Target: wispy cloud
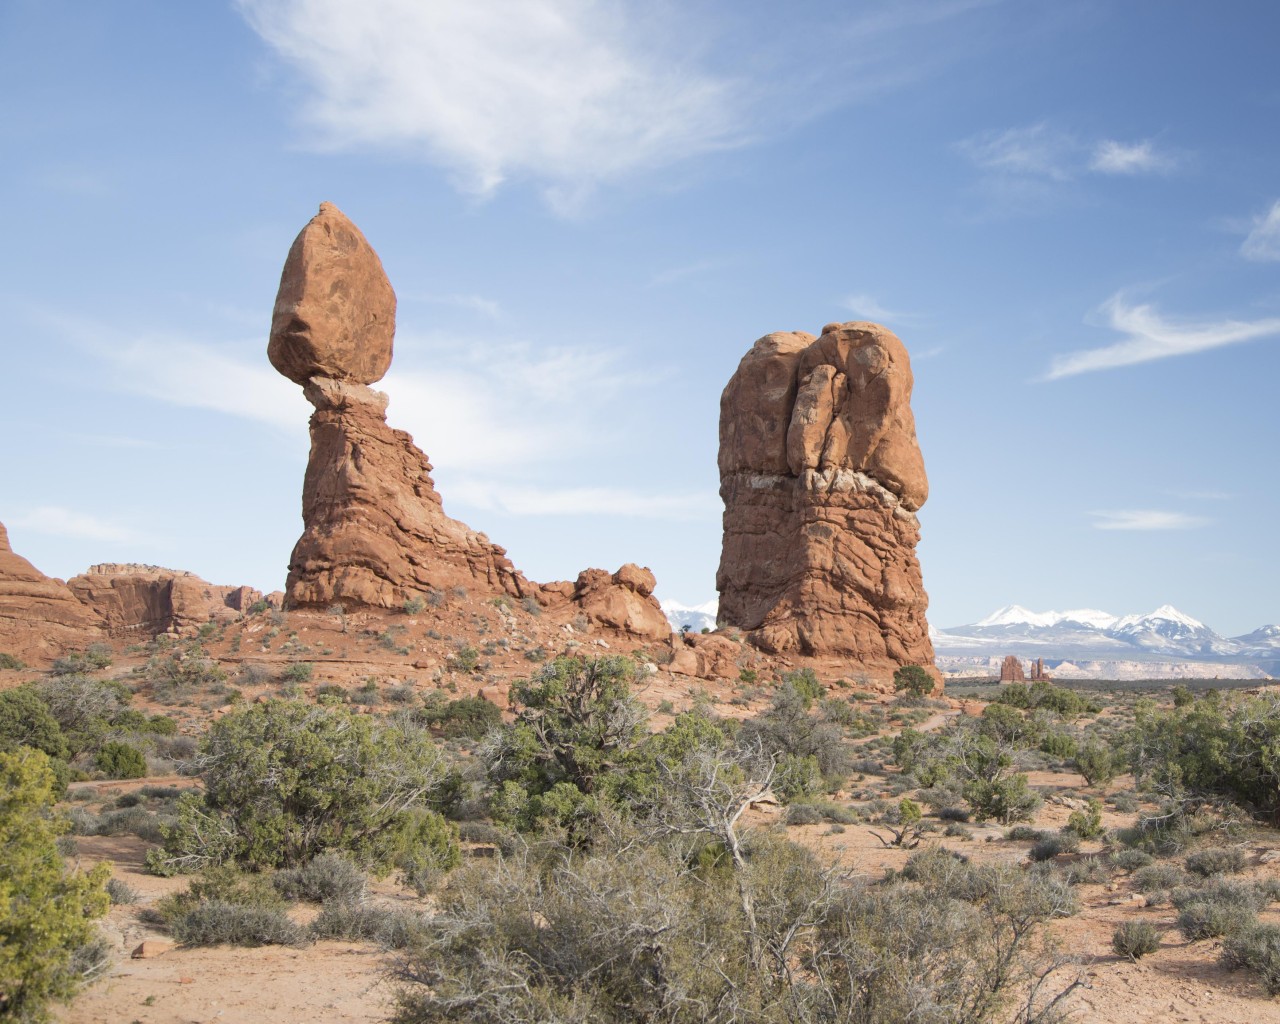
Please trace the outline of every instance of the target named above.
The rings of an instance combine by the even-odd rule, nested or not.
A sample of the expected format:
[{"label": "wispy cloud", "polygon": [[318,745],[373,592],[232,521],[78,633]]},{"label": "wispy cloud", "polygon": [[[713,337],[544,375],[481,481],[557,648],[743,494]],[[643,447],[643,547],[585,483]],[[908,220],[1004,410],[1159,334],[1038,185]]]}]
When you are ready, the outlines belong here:
[{"label": "wispy cloud", "polygon": [[345,0],[239,0],[239,7],[257,33],[302,73],[312,91],[307,112],[319,145],[340,148],[375,145],[421,155],[454,169],[464,187],[484,195],[512,176],[532,175],[569,196],[584,185],[744,142],[738,91],[730,79],[698,68],[692,50],[682,51],[670,34],[660,34],[654,20],[622,3],[583,3],[576,0],[495,0],[485,3],[370,0],[354,5]]},{"label": "wispy cloud", "polygon": [[1251,229],[1241,246],[1240,252],[1247,259],[1255,261],[1273,261],[1280,260],[1280,200],[1276,200],[1267,212],[1255,218]]},{"label": "wispy cloud", "polygon": [[452,486],[449,499],[477,508],[501,512],[509,515],[550,516],[604,515],[669,520],[685,520],[717,518],[722,510],[718,497],[713,492],[686,494],[650,494],[625,489],[593,487],[531,487],[471,479]]},{"label": "wispy cloud", "polygon": [[235,0],[252,29],[301,77],[307,144],[320,149],[383,149],[448,168],[462,188],[483,197],[508,180],[530,180],[541,186],[554,208],[572,213],[597,184],[755,142],[786,131],[828,110],[917,81],[975,47],[958,45],[950,25],[998,0],[924,0],[859,4],[857,13],[759,8],[749,20],[703,5],[655,4],[634,0],[431,0]]},{"label": "wispy cloud", "polygon": [[1073,137],[1052,129],[1045,121],[1026,127],[980,133],[958,143],[958,150],[978,167],[984,170],[1015,175],[1026,175],[1064,181],[1074,176],[1077,145]]},{"label": "wispy cloud", "polygon": [[649,287],[662,287],[672,285],[690,279],[706,275],[725,268],[738,261],[737,258],[720,257],[702,259],[663,270],[653,275],[648,282]]},{"label": "wispy cloud", "polygon": [[1094,518],[1093,528],[1103,530],[1126,530],[1147,531],[1189,529],[1205,525],[1210,521],[1205,518],[1174,511],[1156,510],[1115,510],[1111,511],[1093,511],[1088,514]]},{"label": "wispy cloud", "polygon": [[855,315],[867,320],[880,322],[893,321],[907,322],[917,319],[917,314],[893,310],[882,305],[873,297],[866,294],[861,293],[848,296],[842,304]]},{"label": "wispy cloud", "polygon": [[1110,139],[1088,140],[1043,121],[1031,125],[980,133],[956,143],[956,149],[983,173],[978,188],[993,201],[992,213],[1005,215],[1045,208],[1069,193],[1071,186],[1091,176],[1137,176],[1171,172],[1181,163],[1181,155],[1159,149],[1152,139],[1127,142]]},{"label": "wispy cloud", "polygon": [[1245,321],[1230,319],[1196,323],[1180,323],[1169,320],[1148,304],[1130,304],[1121,292],[1106,302],[1102,308],[1110,327],[1124,335],[1124,339],[1107,346],[1054,356],[1045,379],[1052,380],[1088,372],[1139,364],[1155,360],[1194,353],[1280,334],[1280,318]]},{"label": "wispy cloud", "polygon": [[67,539],[115,542],[133,542],[140,538],[136,531],[96,517],[60,506],[38,506],[11,518],[8,525],[34,533]]},{"label": "wispy cloud", "polygon": [[1173,155],[1157,151],[1152,139],[1133,143],[1126,143],[1114,140],[1102,140],[1095,144],[1089,169],[1103,174],[1134,175],[1165,172],[1177,165]]}]

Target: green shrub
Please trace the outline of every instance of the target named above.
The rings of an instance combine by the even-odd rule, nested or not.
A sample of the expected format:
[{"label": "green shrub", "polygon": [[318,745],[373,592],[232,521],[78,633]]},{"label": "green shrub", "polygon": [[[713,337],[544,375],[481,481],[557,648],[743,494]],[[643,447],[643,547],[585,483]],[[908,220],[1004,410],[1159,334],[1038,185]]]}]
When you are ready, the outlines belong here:
[{"label": "green shrub", "polygon": [[303,683],[310,681],[314,670],[313,664],[308,662],[295,662],[288,665],[281,675],[281,680],[286,682]]},{"label": "green shrub", "polygon": [[363,899],[366,891],[367,881],[365,873],[348,859],[339,854],[319,854],[306,864],[299,867],[276,872],[271,879],[276,891],[288,900],[305,900],[320,903],[355,903]]},{"label": "green shrub", "polygon": [[1104,787],[1113,781],[1118,772],[1118,766],[1112,748],[1092,739],[1079,747],[1073,760],[1074,769],[1085,778],[1086,785]]},{"label": "green shrub", "polygon": [[119,879],[111,878],[106,883],[105,890],[112,905],[128,905],[136,903],[140,897],[139,892],[133,887]]},{"label": "green shrub", "polygon": [[909,665],[901,667],[895,671],[893,677],[894,689],[898,692],[906,692],[916,697],[926,697],[934,691],[935,681],[926,669],[918,665]]},{"label": "green shrub", "polygon": [[1028,852],[1029,859],[1033,862],[1041,862],[1050,860],[1062,853],[1074,852],[1078,847],[1079,841],[1077,837],[1070,832],[1047,836],[1032,845]]},{"label": "green shrub", "polygon": [[415,595],[406,598],[403,604],[403,610],[406,615],[416,615],[422,612],[426,606],[426,600],[419,595]]},{"label": "green shrub", "polygon": [[445,702],[439,699],[427,704],[418,716],[422,723],[436,729],[446,738],[465,738],[478,739],[502,724],[502,712],[497,706],[483,697],[475,696],[455,699]]},{"label": "green shrub", "polygon": [[1132,873],[1131,882],[1135,890],[1145,893],[1172,889],[1186,884],[1190,877],[1183,869],[1175,865],[1165,864],[1151,864],[1139,868]]},{"label": "green shrub", "polygon": [[1222,958],[1227,967],[1248,969],[1256,975],[1271,996],[1280,995],[1280,927],[1272,924],[1255,924],[1225,935],[1223,942]]},{"label": "green shrub", "polygon": [[26,663],[17,657],[7,653],[0,652],[0,669],[20,670],[26,668]]},{"label": "green shrub", "polygon": [[785,819],[785,823],[790,826],[798,826],[819,824],[824,820],[821,810],[815,805],[808,803],[793,803],[788,806]]},{"label": "green shrub", "polygon": [[97,930],[91,921],[105,913],[110,902],[104,887],[111,868],[103,863],[87,874],[67,869],[57,848],[58,836],[66,824],[53,814],[55,777],[45,753],[26,747],[0,756],[0,911],[0,1020],[44,1021],[50,1001],[69,999],[82,979],[75,954],[90,945]]},{"label": "green shrub", "polygon": [[117,741],[109,741],[100,747],[95,757],[95,768],[110,779],[132,779],[145,777],[147,773],[146,759],[140,750],[128,743]]},{"label": "green shrub", "polygon": [[1134,962],[1144,956],[1155,952],[1159,946],[1159,938],[1154,926],[1146,922],[1131,921],[1123,923],[1115,929],[1112,939],[1112,947],[1115,953]]},{"label": "green shrub", "polygon": [[1118,849],[1111,854],[1111,861],[1119,869],[1132,872],[1152,864],[1153,860],[1152,856],[1144,851],[1133,849]]},{"label": "green shrub", "polygon": [[1011,841],[1026,841],[1037,842],[1046,838],[1046,833],[1042,830],[1026,825],[1015,825],[1004,832],[1004,839]]},{"label": "green shrub", "polygon": [[412,824],[411,810],[442,792],[450,769],[425,733],[403,722],[383,724],[340,708],[319,708],[298,702],[274,701],[242,708],[213,723],[200,745],[204,794],[185,793],[178,803],[176,823],[167,830],[163,851],[148,856],[149,868],[164,874],[232,861],[255,867],[297,866],[326,851],[344,851],[363,864],[386,865],[398,850],[404,829]]},{"label": "green shrub", "polygon": [[1216,847],[1199,850],[1186,858],[1185,865],[1189,872],[1206,877],[1214,875],[1239,873],[1245,867],[1245,855],[1243,850],[1235,847]]},{"label": "green shrub", "polygon": [[394,856],[394,862],[401,874],[401,881],[415,890],[419,896],[424,896],[434,888],[444,874],[456,868],[461,862],[461,851],[457,827],[438,813],[428,810],[417,809],[412,812],[399,837],[399,847]]},{"label": "green shrub", "polygon": [[804,703],[805,710],[809,710],[815,702],[822,698],[825,692],[823,685],[811,668],[804,668],[790,671],[783,673],[780,680],[782,685],[791,687]]},{"label": "green shrub", "polygon": [[1065,760],[1073,758],[1078,750],[1077,740],[1072,736],[1066,733],[1058,731],[1053,731],[1048,733],[1041,739],[1039,749],[1048,756]]},{"label": "green shrub", "polygon": [[1089,839],[1096,838],[1102,835],[1104,831],[1101,818],[1102,814],[1102,802],[1095,798],[1089,798],[1086,808],[1074,810],[1069,816],[1066,829],[1083,839]]}]

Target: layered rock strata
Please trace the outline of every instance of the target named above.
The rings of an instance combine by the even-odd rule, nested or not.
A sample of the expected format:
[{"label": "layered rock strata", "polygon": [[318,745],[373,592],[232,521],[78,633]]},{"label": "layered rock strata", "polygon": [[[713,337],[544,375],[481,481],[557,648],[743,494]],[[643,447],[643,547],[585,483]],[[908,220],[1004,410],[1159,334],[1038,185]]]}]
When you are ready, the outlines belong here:
[{"label": "layered rock strata", "polygon": [[214,585],[193,573],[148,565],[105,563],[90,567],[86,572],[69,580],[66,585],[110,637],[193,632],[208,621],[231,622],[262,598],[262,594],[252,588]]},{"label": "layered rock strata", "polygon": [[12,551],[6,527],[0,523],[0,652],[23,658],[51,656],[93,637],[96,631],[94,618],[64,582],[45,576],[26,559]]},{"label": "layered rock strata", "polygon": [[758,340],[741,361],[721,398],[719,469],[725,510],[722,558],[717,576],[720,624],[741,628],[755,645],[770,653],[849,657],[873,671],[907,664],[933,665],[933,652],[925,616],[927,601],[915,548],[920,536],[916,513],[927,498],[928,486],[910,405],[913,381],[906,349],[891,331],[870,322],[825,325],[819,338],[803,332],[770,334]]},{"label": "layered rock strata", "polygon": [[1015,654],[1004,657],[1001,667],[999,681],[1003,683],[1008,682],[1025,682],[1024,670],[1020,660]]}]

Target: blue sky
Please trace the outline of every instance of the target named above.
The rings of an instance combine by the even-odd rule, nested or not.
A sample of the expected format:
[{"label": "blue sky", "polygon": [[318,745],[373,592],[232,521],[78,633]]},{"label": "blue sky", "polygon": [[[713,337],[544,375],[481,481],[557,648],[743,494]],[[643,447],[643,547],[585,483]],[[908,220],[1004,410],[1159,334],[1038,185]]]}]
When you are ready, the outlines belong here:
[{"label": "blue sky", "polygon": [[572,578],[580,568],[638,561],[657,572],[660,595],[693,603],[713,596],[720,535],[716,442],[719,394],[742,355],[761,334],[865,317],[887,323],[908,345],[916,375],[914,407],[931,485],[919,550],[935,626],[971,623],[1001,604],[1138,612],[1169,602],[1229,635],[1279,620],[1275,383],[1280,366],[1280,7],[1269,0],[1214,5],[1188,0],[638,3],[609,0],[249,0],[222,2],[8,0],[0,4],[0,178],[8,199],[0,280],[5,401],[0,404],[0,514],[17,549],[50,574],[70,576],[94,561],[143,561],[190,569],[214,581],[279,588],[298,532],[309,406],[264,357],[271,307],[288,244],[323,199],[345,210],[380,253],[400,301],[389,416],[430,455],[447,512],[488,533],[532,579]]}]

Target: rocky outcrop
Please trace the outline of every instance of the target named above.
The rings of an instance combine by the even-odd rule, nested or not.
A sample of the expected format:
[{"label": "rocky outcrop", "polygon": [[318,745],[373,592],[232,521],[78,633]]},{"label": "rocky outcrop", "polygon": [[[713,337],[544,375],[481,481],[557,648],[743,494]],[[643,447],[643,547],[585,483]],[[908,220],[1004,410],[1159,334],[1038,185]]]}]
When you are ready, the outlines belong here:
[{"label": "rocky outcrop", "polygon": [[1025,682],[1024,671],[1020,659],[1014,655],[1007,655],[1001,665],[999,681],[1003,683],[1012,682]]},{"label": "rocky outcrop", "polygon": [[26,659],[54,656],[71,647],[82,645],[97,634],[94,620],[63,581],[45,576],[26,559],[12,551],[6,528],[0,523],[0,652]]},{"label": "rocky outcrop", "polygon": [[90,567],[86,572],[69,580],[66,585],[110,637],[194,632],[207,622],[231,622],[263,597],[254,588],[213,585],[193,573],[150,565],[105,563]]},{"label": "rocky outcrop", "polygon": [[905,347],[889,330],[869,322],[827,324],[819,338],[803,332],[770,334],[758,340],[740,363],[721,398],[719,469],[725,510],[722,557],[717,578],[720,623],[743,629],[751,642],[767,652],[848,656],[875,673],[906,664],[933,665],[925,613],[928,603],[915,550],[920,535],[916,512],[927,498],[928,487],[910,405],[913,380]]},{"label": "rocky outcrop", "polygon": [[1043,658],[1038,658],[1031,664],[1030,681],[1052,681],[1052,676],[1046,669],[1044,663]]},{"label": "rocky outcrop", "polygon": [[456,589],[537,599],[542,606],[585,615],[590,622],[640,638],[665,638],[671,631],[654,596],[652,573],[628,564],[612,575],[602,570],[585,570],[575,583],[539,585],[527,580],[486,536],[447,516],[431,476],[432,466],[407,433],[389,428],[385,416],[387,396],[366,386],[380,378],[391,364],[396,299],[376,254],[358,230],[336,207],[326,203],[296,239],[284,267],[267,353],[276,369],[299,384],[315,410],[310,420],[311,448],[303,488],[304,532],[292,552],[285,594],[285,607],[363,606],[388,609],[431,590]]}]

